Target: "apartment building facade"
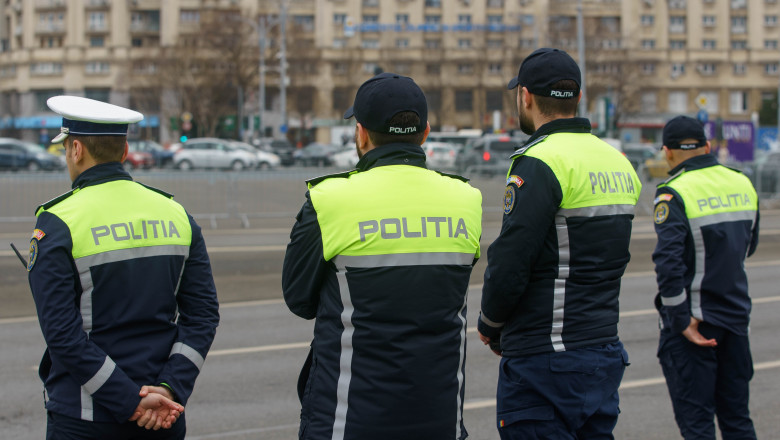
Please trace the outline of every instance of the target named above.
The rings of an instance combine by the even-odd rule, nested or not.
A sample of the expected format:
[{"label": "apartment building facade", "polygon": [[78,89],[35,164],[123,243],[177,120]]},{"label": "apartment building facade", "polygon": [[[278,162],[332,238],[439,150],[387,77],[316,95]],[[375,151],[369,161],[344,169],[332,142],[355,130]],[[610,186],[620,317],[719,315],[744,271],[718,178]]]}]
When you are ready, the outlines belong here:
[{"label": "apartment building facade", "polygon": [[[777,0],[182,0],[0,0],[0,131],[8,134],[40,141],[58,130],[60,121],[46,108],[46,98],[61,93],[81,95],[140,109],[147,117],[132,135],[172,142],[184,129],[182,114],[198,114],[186,93],[199,93],[217,83],[230,102],[220,112],[220,134],[248,137],[285,134],[293,139],[329,141],[332,128],[345,125],[340,115],[350,105],[358,86],[380,69],[414,77],[428,96],[430,124],[436,129],[515,127],[515,94],[504,87],[526,55],[539,46],[562,47],[578,60],[578,12],[583,16],[585,93],[588,113],[598,130],[615,129],[634,141],[656,141],[659,129],[670,115],[682,113],[695,115],[702,109],[710,119],[749,120],[765,100],[775,99],[780,79],[780,5]],[[196,39],[208,39],[211,32],[204,30],[206,13],[217,9],[233,13],[217,23],[224,29],[246,27],[239,35],[246,60],[230,61],[224,51],[215,51],[177,78],[182,82],[214,63],[231,70],[238,63],[250,63],[244,79],[215,76],[211,82],[174,90],[157,81],[164,75],[161,64],[172,57],[198,58],[201,51]],[[264,41],[264,82],[260,83],[259,41]],[[283,49],[281,18],[284,14],[286,40]],[[262,131],[257,129],[257,114],[262,113]],[[237,118],[246,119],[240,132]]]}]

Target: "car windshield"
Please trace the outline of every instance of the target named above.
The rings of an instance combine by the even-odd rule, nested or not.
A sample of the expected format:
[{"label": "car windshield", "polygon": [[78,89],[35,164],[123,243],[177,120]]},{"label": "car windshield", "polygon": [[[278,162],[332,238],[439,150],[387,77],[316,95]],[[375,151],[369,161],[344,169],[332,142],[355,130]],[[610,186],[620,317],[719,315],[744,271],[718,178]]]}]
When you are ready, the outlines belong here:
[{"label": "car windshield", "polygon": [[28,152],[33,153],[42,153],[46,151],[43,148],[36,144],[30,143],[25,143],[27,142],[21,144],[23,145],[23,146]]},{"label": "car windshield", "polygon": [[503,140],[499,141],[494,141],[490,142],[490,149],[494,151],[513,151],[518,148],[518,143],[513,141],[507,140]]}]

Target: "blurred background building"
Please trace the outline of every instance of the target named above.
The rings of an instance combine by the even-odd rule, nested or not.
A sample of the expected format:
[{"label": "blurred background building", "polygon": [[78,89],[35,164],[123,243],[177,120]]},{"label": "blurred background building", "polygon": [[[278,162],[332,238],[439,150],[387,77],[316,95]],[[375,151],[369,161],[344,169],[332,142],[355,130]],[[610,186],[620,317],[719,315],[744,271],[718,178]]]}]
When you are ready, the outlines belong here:
[{"label": "blurred background building", "polygon": [[[780,79],[780,5],[774,0],[211,0],[0,0],[0,134],[46,143],[60,128],[60,120],[44,105],[48,97],[62,93],[86,96],[137,109],[147,116],[131,136],[171,142],[183,135],[250,139],[287,136],[292,142],[329,141],[352,129],[341,117],[360,84],[381,69],[413,77],[427,94],[432,128],[444,131],[471,128],[488,130],[515,128],[515,92],[504,87],[526,55],[540,46],[564,48],[585,68],[587,113],[599,133],[631,142],[659,141],[662,124],[672,115],[686,113],[720,126],[725,120],[777,126],[777,92]],[[580,60],[579,42],[583,43],[584,60]],[[584,25],[578,36],[578,16]]]}]

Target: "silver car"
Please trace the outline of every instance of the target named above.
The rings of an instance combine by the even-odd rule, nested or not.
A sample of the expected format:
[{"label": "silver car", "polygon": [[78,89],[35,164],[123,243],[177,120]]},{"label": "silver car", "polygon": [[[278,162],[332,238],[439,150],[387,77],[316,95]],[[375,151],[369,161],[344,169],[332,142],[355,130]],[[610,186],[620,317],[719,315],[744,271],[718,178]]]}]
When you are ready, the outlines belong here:
[{"label": "silver car", "polygon": [[194,138],[181,145],[180,149],[175,152],[173,161],[176,168],[183,170],[188,170],[196,168],[229,169],[237,171],[255,168],[257,164],[256,154],[233,147],[232,141],[213,138]]}]

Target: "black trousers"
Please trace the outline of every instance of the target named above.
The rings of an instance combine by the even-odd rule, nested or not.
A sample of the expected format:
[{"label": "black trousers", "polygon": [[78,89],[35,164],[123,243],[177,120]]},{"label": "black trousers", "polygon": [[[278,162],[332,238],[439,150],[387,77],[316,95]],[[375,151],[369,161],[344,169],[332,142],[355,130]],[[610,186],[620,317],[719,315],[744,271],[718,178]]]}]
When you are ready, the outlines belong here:
[{"label": "black trousers", "polygon": [[700,333],[707,338],[715,338],[718,344],[715,348],[697,346],[680,334],[671,334],[667,328],[661,331],[658,356],[665,376],[677,423],[681,433],[686,440],[699,439],[715,440],[714,416],[716,416],[723,439],[755,439],[756,435],[749,413],[749,382],[754,374],[748,336],[735,334],[725,329],[702,322],[699,326]]},{"label": "black trousers", "polygon": [[183,413],[171,429],[148,430],[137,426],[136,422],[116,423],[105,423],[85,421],[50,412],[47,413],[47,431],[46,440],[179,440],[184,440],[186,432],[186,426]]}]

